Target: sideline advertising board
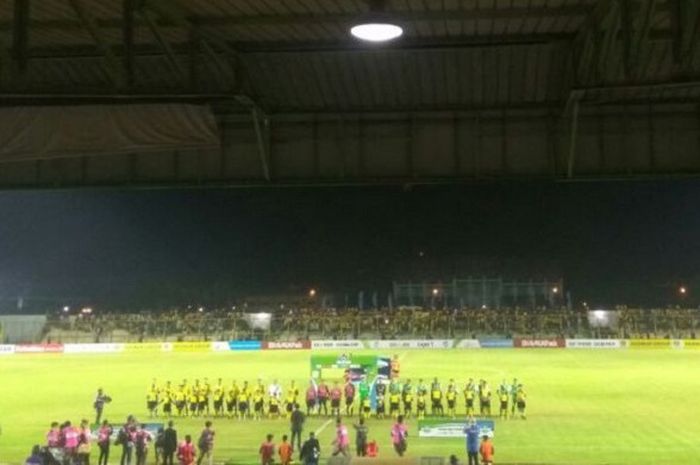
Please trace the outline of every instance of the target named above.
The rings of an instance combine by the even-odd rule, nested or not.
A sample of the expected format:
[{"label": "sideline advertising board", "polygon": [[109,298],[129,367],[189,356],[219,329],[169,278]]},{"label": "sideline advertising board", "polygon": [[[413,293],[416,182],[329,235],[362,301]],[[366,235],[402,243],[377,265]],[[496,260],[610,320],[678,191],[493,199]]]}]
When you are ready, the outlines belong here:
[{"label": "sideline advertising board", "polygon": [[671,348],[671,340],[667,339],[629,339],[629,348],[648,349],[666,349]]},{"label": "sideline advertising board", "polygon": [[262,343],[262,350],[306,350],[311,349],[311,342],[307,340],[301,341],[283,341],[279,342],[271,341],[266,341]]},{"label": "sideline advertising board", "polygon": [[248,340],[236,340],[234,341],[229,341],[229,349],[232,351],[241,351],[260,350],[262,345],[260,341]]},{"label": "sideline advertising board", "polygon": [[64,344],[64,353],[69,354],[98,354],[122,352],[124,349],[124,344],[112,343],[80,343],[76,344]]},{"label": "sideline advertising board", "polygon": [[166,348],[169,343],[153,342],[147,342],[143,343],[124,343],[123,348],[123,352],[147,353],[160,352],[167,351]]},{"label": "sideline advertising board", "polygon": [[514,338],[514,348],[565,348],[566,344],[565,340],[560,338],[540,338],[536,339]]},{"label": "sideline advertising board", "polygon": [[509,339],[479,339],[479,344],[481,348],[513,348],[513,340]]},{"label": "sideline advertising board", "polygon": [[696,350],[700,350],[700,339],[686,339],[682,341],[683,343],[683,348],[685,349]]},{"label": "sideline advertising board", "polygon": [[619,349],[623,347],[619,339],[566,339],[566,348],[577,349]]},{"label": "sideline advertising board", "polygon": [[[453,438],[466,436],[465,429],[468,426],[466,421],[453,420],[447,419],[426,419],[418,421],[418,436],[430,438]],[[491,420],[476,420],[480,438],[485,435],[493,438],[495,431],[495,422]]]},{"label": "sideline advertising board", "polygon": [[363,349],[364,345],[362,341],[358,340],[312,340],[311,343],[311,350],[338,349],[343,350],[346,349]]},{"label": "sideline advertising board", "polygon": [[212,342],[187,341],[182,342],[175,342],[171,343],[171,351],[176,352],[209,352],[212,347]]},{"label": "sideline advertising board", "polygon": [[15,353],[15,346],[13,345],[0,345],[0,356],[5,355],[11,355]]},{"label": "sideline advertising board", "polygon": [[454,343],[453,339],[429,339],[427,340],[373,340],[367,342],[368,347],[372,349],[448,349],[453,347]]},{"label": "sideline advertising board", "polygon": [[481,347],[480,344],[479,340],[473,339],[463,339],[458,341],[455,347],[455,348],[466,349],[477,349]]},{"label": "sideline advertising board", "polygon": [[29,354],[34,353],[63,353],[63,344],[47,343],[45,344],[19,344],[15,345],[15,353]]}]

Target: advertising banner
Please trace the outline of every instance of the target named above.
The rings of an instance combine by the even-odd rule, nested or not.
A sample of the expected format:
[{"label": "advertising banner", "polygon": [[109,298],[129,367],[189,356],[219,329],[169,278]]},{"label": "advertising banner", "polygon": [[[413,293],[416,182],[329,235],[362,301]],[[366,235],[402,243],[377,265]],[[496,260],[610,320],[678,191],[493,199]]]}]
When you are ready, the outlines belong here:
[{"label": "advertising banner", "polygon": [[622,348],[621,340],[613,339],[566,339],[566,348],[579,349],[618,349]]},{"label": "advertising banner", "polygon": [[176,352],[208,352],[211,350],[212,344],[211,342],[191,341],[187,341],[183,342],[175,342],[171,343],[171,351]]},{"label": "advertising banner", "polygon": [[57,344],[51,343],[49,344],[21,344],[15,345],[15,353],[63,353],[63,344]]},{"label": "advertising banner", "polygon": [[307,350],[311,348],[311,342],[307,340],[301,341],[283,341],[279,342],[271,341],[266,341],[262,343],[262,350]]},{"label": "advertising banner", "polygon": [[629,339],[629,348],[650,349],[666,349],[671,348],[671,341],[668,339]]},{"label": "advertising banner", "polygon": [[11,355],[15,353],[15,346],[13,345],[0,345],[0,356],[5,355]]},{"label": "advertising banner", "polygon": [[700,339],[686,339],[684,340],[683,341],[683,346],[685,349],[696,350],[700,350]]},{"label": "advertising banner", "polygon": [[211,343],[211,350],[214,352],[228,352],[231,350],[229,346],[229,342],[225,341],[217,341]]},{"label": "advertising banner", "polygon": [[457,348],[466,349],[477,349],[481,347],[479,341],[474,339],[463,339],[458,342],[455,347]]},{"label": "advertising banner", "polygon": [[123,344],[123,351],[126,352],[153,353],[154,352],[163,352],[168,343],[154,342],[149,342],[145,343],[127,343]]},{"label": "advertising banner", "polygon": [[520,338],[514,338],[514,347],[519,348],[562,348],[566,347],[566,343],[564,339],[558,338],[529,339]]},{"label": "advertising banner", "polygon": [[235,351],[260,350],[261,348],[261,341],[229,341],[229,346],[230,350]]},{"label": "advertising banner", "polygon": [[360,349],[364,348],[364,344],[359,340],[315,340],[311,342],[311,349],[315,350],[322,349]]},{"label": "advertising banner", "polygon": [[[466,437],[465,429],[468,423],[464,421],[445,419],[427,419],[418,421],[418,437],[447,438]],[[477,427],[479,428],[479,437],[486,435],[493,438],[495,431],[495,423],[491,420],[476,420]]]},{"label": "advertising banner", "polygon": [[479,344],[481,348],[513,348],[513,340],[509,339],[480,339]]},{"label": "advertising banner", "polygon": [[120,352],[124,350],[124,344],[112,343],[81,343],[77,344],[64,344],[64,353],[77,354],[91,354],[114,353]]},{"label": "advertising banner", "polygon": [[454,341],[451,339],[430,339],[428,340],[379,340],[367,341],[368,347],[374,349],[445,349],[452,348]]}]

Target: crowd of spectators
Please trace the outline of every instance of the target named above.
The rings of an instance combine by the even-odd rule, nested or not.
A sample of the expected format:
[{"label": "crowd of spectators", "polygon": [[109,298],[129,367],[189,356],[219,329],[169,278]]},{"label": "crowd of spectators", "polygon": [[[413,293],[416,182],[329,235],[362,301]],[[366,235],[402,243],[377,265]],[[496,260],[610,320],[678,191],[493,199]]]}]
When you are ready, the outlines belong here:
[{"label": "crowd of spectators", "polygon": [[[675,308],[661,309],[631,309],[624,307],[616,308],[617,324],[611,328],[597,328],[589,326],[588,309],[548,309],[498,308],[428,309],[417,307],[379,308],[368,309],[348,308],[343,309],[306,307],[290,308],[281,307],[274,310],[229,307],[225,309],[186,308],[134,313],[120,312],[82,313],[74,314],[59,313],[48,317],[45,338],[79,339],[91,342],[140,342],[152,340],[165,340],[296,339],[318,338],[327,339],[395,339],[408,338],[421,339],[536,336],[541,337],[612,337],[627,338],[642,337],[695,338],[697,329],[700,325],[700,310]],[[252,326],[247,313],[266,312],[272,314],[269,329]]]}]

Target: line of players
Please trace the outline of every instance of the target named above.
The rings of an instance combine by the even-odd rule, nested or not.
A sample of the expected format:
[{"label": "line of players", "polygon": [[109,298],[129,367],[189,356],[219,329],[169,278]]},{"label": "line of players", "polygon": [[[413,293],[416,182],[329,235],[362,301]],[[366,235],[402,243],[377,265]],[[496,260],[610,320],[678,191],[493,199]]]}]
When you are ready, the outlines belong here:
[{"label": "line of players", "polygon": [[318,384],[312,380],[303,395],[293,380],[284,391],[276,380],[266,387],[260,379],[253,385],[245,381],[239,386],[236,380],[226,387],[221,378],[213,385],[205,378],[201,382],[197,379],[191,385],[186,379],[176,386],[169,381],[160,387],[154,379],[146,393],[146,404],[152,418],[161,414],[167,417],[178,416],[210,416],[249,419],[289,417],[294,409],[304,403],[307,415],[340,416],[343,410],[346,415],[353,416],[357,413],[364,418],[402,415],[407,418],[414,416],[425,419],[426,415],[455,418],[458,414],[458,398],[464,398],[463,411],[467,416],[491,417],[493,397],[499,406],[499,418],[518,417],[525,419],[527,395],[522,384],[515,379],[509,384],[504,380],[494,392],[486,381],[469,379],[463,389],[459,389],[454,379],[450,379],[444,390],[436,377],[428,386],[421,378],[415,386],[409,378],[402,383],[395,379],[378,381],[371,384],[361,381],[357,384],[347,380],[342,386],[337,382],[330,385],[321,380]]}]

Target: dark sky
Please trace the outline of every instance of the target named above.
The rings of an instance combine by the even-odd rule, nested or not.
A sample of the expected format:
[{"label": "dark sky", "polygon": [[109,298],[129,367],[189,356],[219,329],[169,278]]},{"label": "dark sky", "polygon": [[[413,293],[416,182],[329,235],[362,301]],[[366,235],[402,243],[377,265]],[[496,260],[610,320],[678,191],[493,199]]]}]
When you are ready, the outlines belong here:
[{"label": "dark sky", "polygon": [[687,283],[691,290],[700,273],[700,181],[554,184],[550,183],[520,183],[422,187],[300,188],[241,190],[172,190],[131,191],[101,190],[0,193],[0,295],[6,303],[20,295],[32,303],[81,299],[103,305],[135,305],[168,304],[188,300],[214,303],[232,297],[269,292],[298,292],[311,286],[343,292],[360,289],[388,290],[392,278],[406,275],[406,264],[415,264],[418,251],[424,251],[426,263],[453,263],[474,258],[494,264],[488,273],[517,274],[507,263],[518,263],[518,273],[539,276],[554,273],[562,276],[575,301],[585,300],[596,304],[673,302],[677,283]]}]

